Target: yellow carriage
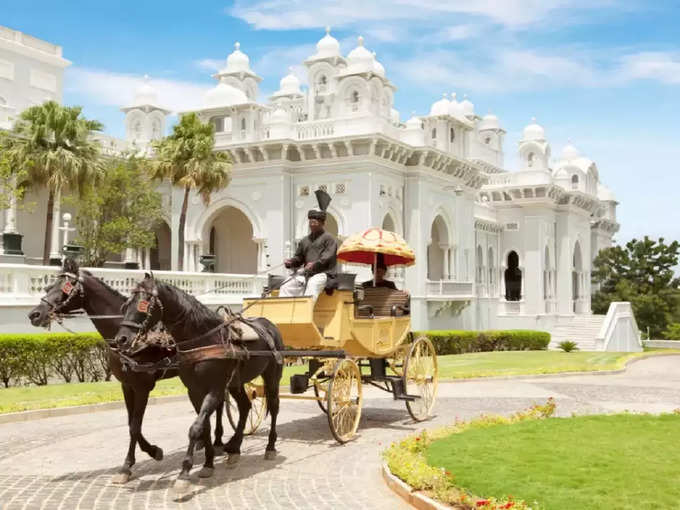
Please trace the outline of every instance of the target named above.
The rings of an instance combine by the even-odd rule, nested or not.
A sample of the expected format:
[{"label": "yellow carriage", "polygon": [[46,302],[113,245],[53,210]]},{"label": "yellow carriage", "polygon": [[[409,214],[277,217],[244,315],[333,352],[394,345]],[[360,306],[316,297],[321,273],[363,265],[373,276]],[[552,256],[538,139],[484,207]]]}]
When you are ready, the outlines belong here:
[{"label": "yellow carriage", "polygon": [[[354,282],[355,275],[339,274],[335,282],[337,288],[326,290],[314,304],[312,297],[279,297],[276,292],[266,298],[249,298],[244,300],[244,317],[267,317],[279,328],[288,351],[283,356],[305,359],[309,367],[307,373],[291,376],[291,392],[280,397],[315,400],[327,415],[332,434],[341,444],[354,437],[360,420],[362,401],[362,384],[367,383],[392,393],[395,399],[405,401],[408,412],[414,420],[421,421],[431,416],[437,387],[437,362],[433,344],[425,337],[415,338],[411,330],[408,293],[383,287],[356,288]],[[338,259],[346,262],[375,263],[377,254],[381,253],[386,265],[411,265],[416,260],[413,252],[397,234],[377,229],[369,229],[346,240],[338,251]],[[255,383],[246,388],[253,404],[246,432],[254,433],[265,414],[264,396],[261,386]],[[235,424],[234,408],[228,405],[227,410],[230,421]],[[309,388],[314,389],[314,396],[301,395]],[[270,276],[270,285],[277,287],[275,279]]]}]

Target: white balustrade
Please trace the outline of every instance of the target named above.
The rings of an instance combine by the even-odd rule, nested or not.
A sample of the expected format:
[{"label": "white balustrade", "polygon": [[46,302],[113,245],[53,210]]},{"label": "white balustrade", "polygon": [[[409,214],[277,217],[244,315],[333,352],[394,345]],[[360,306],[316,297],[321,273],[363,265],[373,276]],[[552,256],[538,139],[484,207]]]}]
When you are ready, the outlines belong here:
[{"label": "white balustrade", "polygon": [[426,293],[427,297],[452,297],[469,298],[473,296],[473,283],[453,280],[440,280],[436,281],[426,280]]},{"label": "white balustrade", "polygon": [[[266,276],[235,274],[174,272],[170,271],[155,271],[154,275],[156,279],[171,284],[192,295],[205,304],[211,305],[228,304],[240,304],[243,297],[259,295],[266,282]],[[35,266],[19,264],[0,264],[0,305],[36,305],[47,289],[55,280],[61,268],[49,266]],[[124,294],[129,294],[140,280],[144,279],[145,271],[101,268],[85,268],[114,289]]]},{"label": "white balustrade", "polygon": [[335,126],[333,121],[323,120],[325,121],[308,121],[300,123],[295,126],[296,132],[296,139],[301,140],[329,137],[335,135]]}]

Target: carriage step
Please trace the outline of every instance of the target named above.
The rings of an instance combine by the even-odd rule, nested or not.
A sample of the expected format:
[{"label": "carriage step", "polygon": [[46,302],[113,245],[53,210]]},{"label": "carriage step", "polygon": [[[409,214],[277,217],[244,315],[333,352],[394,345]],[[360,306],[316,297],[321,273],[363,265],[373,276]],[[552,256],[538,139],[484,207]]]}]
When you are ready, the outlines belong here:
[{"label": "carriage step", "polygon": [[420,397],[416,395],[411,395],[407,394],[404,385],[404,380],[400,377],[393,376],[389,376],[385,379],[391,380],[394,400],[414,401]]}]

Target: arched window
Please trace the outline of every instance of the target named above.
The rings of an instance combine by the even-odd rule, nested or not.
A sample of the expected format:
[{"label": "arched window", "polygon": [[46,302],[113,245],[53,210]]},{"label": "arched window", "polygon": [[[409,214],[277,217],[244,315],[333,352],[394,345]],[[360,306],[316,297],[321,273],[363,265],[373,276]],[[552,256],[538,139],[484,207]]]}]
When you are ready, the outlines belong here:
[{"label": "arched window", "polygon": [[495,293],[495,288],[496,280],[494,264],[494,255],[493,248],[489,246],[487,255],[488,275],[489,295],[493,296]]},{"label": "arched window", "polygon": [[454,142],[455,138],[455,131],[453,127],[451,127],[450,130],[450,142]]},{"label": "arched window", "polygon": [[476,283],[479,285],[483,284],[484,281],[485,271],[483,259],[483,251],[481,246],[478,245],[476,255]]},{"label": "arched window", "polygon": [[505,299],[508,301],[521,301],[522,281],[522,273],[519,267],[519,259],[518,255],[515,251],[511,251],[508,255],[507,260],[507,268],[504,273],[505,285]]},{"label": "arched window", "polygon": [[327,88],[327,79],[326,75],[321,74],[323,75],[320,75],[317,81],[317,91],[321,93],[326,92]]},{"label": "arched window", "polygon": [[578,189],[579,181],[579,177],[577,174],[573,174],[571,178],[571,183],[572,189]]},{"label": "arched window", "polygon": [[224,117],[212,117],[210,120],[214,127],[215,132],[223,132],[224,130]]},{"label": "arched window", "polygon": [[485,144],[489,145],[491,141],[491,137],[487,136],[484,141]]},{"label": "arched window", "polygon": [[528,155],[527,159],[528,167],[532,167],[534,162],[535,154],[532,152],[531,151]]},{"label": "arched window", "polygon": [[246,130],[246,120],[247,119],[243,118],[241,120],[241,130],[244,131]]},{"label": "arched window", "polygon": [[216,238],[216,231],[214,226],[213,226],[210,231],[209,248],[209,253],[211,254],[215,254]]},{"label": "arched window", "polygon": [[431,132],[431,137],[434,141],[435,140],[437,136],[437,132],[436,128],[433,128]]}]

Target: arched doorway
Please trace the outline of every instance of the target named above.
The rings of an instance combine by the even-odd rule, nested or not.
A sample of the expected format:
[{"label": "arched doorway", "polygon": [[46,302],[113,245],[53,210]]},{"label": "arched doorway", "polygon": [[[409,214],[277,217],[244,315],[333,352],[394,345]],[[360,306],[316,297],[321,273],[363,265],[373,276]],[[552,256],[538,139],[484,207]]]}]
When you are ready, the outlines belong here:
[{"label": "arched doorway", "polygon": [[396,232],[396,228],[394,220],[391,215],[389,213],[385,215],[385,216],[382,223],[382,229],[387,231]]},{"label": "arched doorway", "polygon": [[505,287],[505,299],[508,301],[521,301],[522,283],[522,273],[519,267],[519,259],[518,255],[515,251],[511,251],[508,255],[507,260],[507,268],[504,273]]},{"label": "arched doorway", "polygon": [[431,243],[428,247],[428,279],[433,281],[449,279],[450,271],[450,257],[449,234],[447,226],[441,215],[438,215],[433,222],[431,228]]},{"label": "arched doorway", "polygon": [[258,246],[253,240],[253,228],[245,214],[235,207],[228,206],[222,209],[214,219],[210,230],[208,245],[210,252],[216,256],[215,270],[219,273],[252,274],[256,273],[258,268]]},{"label": "arched doorway", "polygon": [[484,285],[485,271],[483,256],[483,250],[480,244],[479,246],[478,244],[476,252],[476,283],[480,289],[481,293],[485,293]]},{"label": "arched doorway", "polygon": [[164,220],[154,229],[155,241],[155,245],[151,248],[149,253],[150,257],[150,266],[151,270],[171,270],[171,232],[168,225]]},{"label": "arched doorway", "polygon": [[488,276],[489,296],[495,296],[496,292],[496,288],[497,276],[495,272],[496,271],[495,267],[494,252],[492,247],[489,247],[487,256],[488,270]]},{"label": "arched doorway", "polygon": [[580,243],[577,241],[575,244],[573,256],[572,279],[572,288],[573,310],[575,313],[579,312],[578,302],[583,296],[583,284],[582,277],[583,273]]}]

